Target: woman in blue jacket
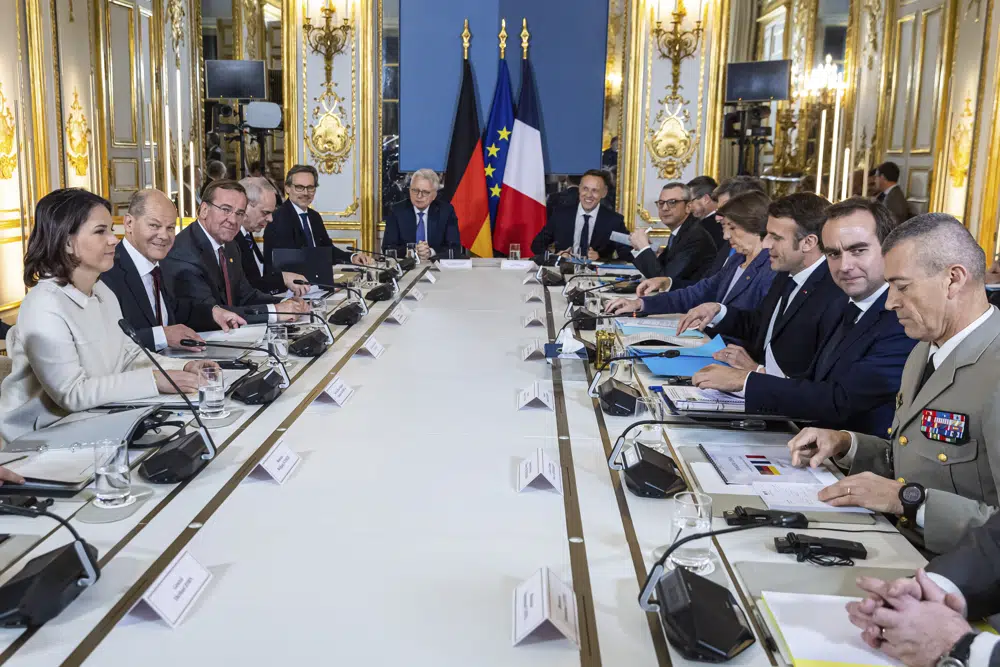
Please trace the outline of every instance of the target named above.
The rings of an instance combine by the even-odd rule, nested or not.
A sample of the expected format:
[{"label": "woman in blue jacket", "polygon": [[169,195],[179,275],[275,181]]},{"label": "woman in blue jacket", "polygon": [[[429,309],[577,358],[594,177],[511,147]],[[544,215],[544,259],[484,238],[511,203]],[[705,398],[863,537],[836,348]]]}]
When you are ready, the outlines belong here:
[{"label": "woman in blue jacket", "polygon": [[[754,310],[768,291],[775,274],[770,267],[768,251],[761,246],[765,236],[770,198],[759,192],[750,192],[729,200],[718,211],[725,237],[735,251],[718,272],[686,288],[634,299],[616,299],[607,304],[607,313],[624,314],[636,311],[651,314],[684,313],[701,303],[716,302],[744,310]],[[640,284],[638,292],[645,292],[644,285],[658,279],[651,279]]]}]

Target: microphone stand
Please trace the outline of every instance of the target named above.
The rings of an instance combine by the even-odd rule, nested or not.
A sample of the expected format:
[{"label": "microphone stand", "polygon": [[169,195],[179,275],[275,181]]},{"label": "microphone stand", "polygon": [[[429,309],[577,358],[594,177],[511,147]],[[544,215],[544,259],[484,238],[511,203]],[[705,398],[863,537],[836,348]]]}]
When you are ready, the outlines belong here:
[{"label": "microphone stand", "polygon": [[290,378],[283,362],[274,352],[265,347],[249,346],[211,342],[199,342],[192,339],[181,339],[180,344],[185,347],[213,347],[251,351],[263,352],[276,361],[280,367],[283,378],[283,384],[278,386],[282,389],[286,389],[290,384]]},{"label": "microphone stand", "polygon": [[[198,410],[169,374],[161,365],[152,353],[144,347],[133,326],[123,318],[118,321],[119,326],[125,334],[141,349],[157,370],[161,372],[174,390],[179,394],[187,406],[191,410],[198,425],[198,429],[207,450],[201,457],[204,461],[214,459],[216,452],[216,446],[199,414]],[[180,344],[189,347],[200,347],[208,345],[217,345],[212,343],[203,343],[189,339],[183,339]]]},{"label": "microphone stand", "polygon": [[332,285],[313,283],[300,279],[296,279],[294,283],[299,285],[314,286],[327,291],[328,295],[340,291],[345,291],[357,297],[363,310],[362,315],[367,315],[369,311],[367,305],[367,303],[360,291],[352,287],[345,285]]},{"label": "microphone stand", "polygon": [[611,362],[627,360],[651,358],[674,358],[681,355],[680,349],[672,349],[659,352],[651,353],[642,353],[628,354],[612,357],[606,360],[604,364],[597,369],[599,372],[607,369]]},{"label": "microphone stand", "polygon": [[[404,271],[416,267],[416,262],[411,258],[407,257],[404,261],[382,254],[360,249],[355,246],[347,246],[349,251],[357,253],[365,253],[377,259],[381,259],[382,263],[389,264],[391,261],[392,267],[398,277],[402,277]],[[406,265],[404,268],[404,262]]]}]

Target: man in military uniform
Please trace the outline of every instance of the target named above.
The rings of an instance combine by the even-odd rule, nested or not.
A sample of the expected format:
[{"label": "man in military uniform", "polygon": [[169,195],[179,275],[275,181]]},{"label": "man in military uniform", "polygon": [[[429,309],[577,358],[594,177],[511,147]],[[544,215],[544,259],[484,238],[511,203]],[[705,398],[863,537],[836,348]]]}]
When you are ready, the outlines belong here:
[{"label": "man in military uniform", "polygon": [[841,431],[806,428],[789,442],[794,464],[817,466],[830,457],[843,469],[850,469],[847,477],[821,491],[819,498],[835,506],[857,506],[900,516],[899,525],[906,535],[932,552],[939,553],[953,549],[969,529],[981,526],[998,507],[1000,451],[1000,312],[988,303],[984,289],[985,255],[968,231],[954,218],[944,214],[922,214],[899,226],[884,240],[885,273],[890,286],[885,307],[895,311],[908,337],[919,340],[906,361],[888,439]]}]

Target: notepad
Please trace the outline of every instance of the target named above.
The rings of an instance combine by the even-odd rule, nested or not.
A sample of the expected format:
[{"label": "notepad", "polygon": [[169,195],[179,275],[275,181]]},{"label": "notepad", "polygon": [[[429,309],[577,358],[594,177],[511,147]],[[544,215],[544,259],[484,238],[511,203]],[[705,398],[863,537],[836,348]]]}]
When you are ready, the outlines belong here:
[{"label": "notepad", "polygon": [[871,510],[861,507],[839,507],[830,505],[818,499],[818,493],[826,486],[820,483],[810,484],[778,484],[766,482],[754,482],[752,486],[754,494],[759,496],[763,500],[769,509],[793,512],[842,512],[864,514],[874,514]]},{"label": "notepad", "polygon": [[861,631],[850,623],[846,609],[846,604],[859,598],[764,591],[762,595],[763,607],[769,615],[778,632],[776,637],[783,654],[796,667],[822,667],[847,666],[856,667],[901,665],[883,653],[866,645],[861,638]]},{"label": "notepad", "polygon": [[700,444],[699,447],[706,458],[715,468],[726,483],[742,485],[763,482],[782,484],[808,484],[824,486],[836,482],[836,477],[826,469],[797,468],[792,465],[790,452],[785,445],[728,445]]},{"label": "notepad", "polygon": [[708,389],[700,389],[696,387],[667,385],[663,387],[663,394],[680,410],[720,411],[731,412],[745,412],[745,402],[743,398],[729,393]]}]

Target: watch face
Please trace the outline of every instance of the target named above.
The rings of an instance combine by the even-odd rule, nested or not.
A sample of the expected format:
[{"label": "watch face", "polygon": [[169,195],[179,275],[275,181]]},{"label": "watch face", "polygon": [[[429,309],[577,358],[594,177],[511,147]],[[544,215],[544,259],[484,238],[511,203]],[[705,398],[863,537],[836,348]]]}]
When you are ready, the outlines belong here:
[{"label": "watch face", "polygon": [[936,667],[966,667],[966,665],[961,661],[957,659],[950,656],[944,656],[936,663]]},{"label": "watch face", "polygon": [[903,488],[901,494],[901,501],[908,503],[918,503],[922,501],[923,493],[919,487],[907,485]]}]

